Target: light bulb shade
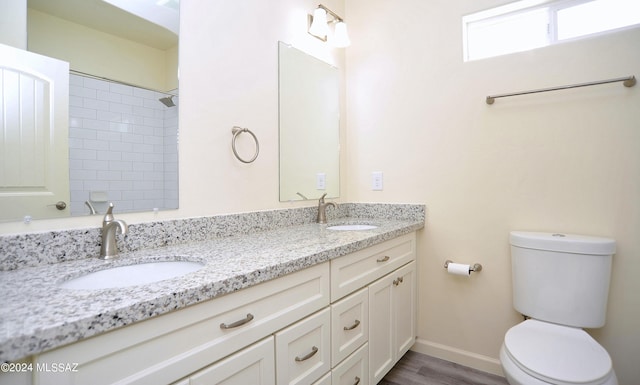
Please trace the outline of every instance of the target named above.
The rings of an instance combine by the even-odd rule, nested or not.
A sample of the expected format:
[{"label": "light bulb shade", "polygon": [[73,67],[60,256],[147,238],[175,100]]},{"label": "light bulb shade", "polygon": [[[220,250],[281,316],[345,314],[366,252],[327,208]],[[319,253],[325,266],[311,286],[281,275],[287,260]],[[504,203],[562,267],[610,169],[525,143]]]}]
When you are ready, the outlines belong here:
[{"label": "light bulb shade", "polygon": [[314,11],[312,23],[308,31],[308,33],[323,39],[328,35],[329,31],[327,20],[327,13],[323,8],[318,8]]},{"label": "light bulb shade", "polygon": [[341,21],[336,23],[333,37],[333,46],[341,48],[348,47],[351,43],[348,35],[346,23]]}]

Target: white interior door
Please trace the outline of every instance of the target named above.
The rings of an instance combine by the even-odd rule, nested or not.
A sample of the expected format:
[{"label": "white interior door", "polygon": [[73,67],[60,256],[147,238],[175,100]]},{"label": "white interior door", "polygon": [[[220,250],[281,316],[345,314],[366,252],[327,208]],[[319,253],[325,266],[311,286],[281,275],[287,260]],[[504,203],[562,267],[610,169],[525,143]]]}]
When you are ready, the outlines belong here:
[{"label": "white interior door", "polygon": [[69,206],[61,210],[62,204],[56,206],[57,202],[69,203],[68,133],[69,83],[69,63],[0,44],[0,220],[21,220],[26,214],[36,218],[69,217]]}]

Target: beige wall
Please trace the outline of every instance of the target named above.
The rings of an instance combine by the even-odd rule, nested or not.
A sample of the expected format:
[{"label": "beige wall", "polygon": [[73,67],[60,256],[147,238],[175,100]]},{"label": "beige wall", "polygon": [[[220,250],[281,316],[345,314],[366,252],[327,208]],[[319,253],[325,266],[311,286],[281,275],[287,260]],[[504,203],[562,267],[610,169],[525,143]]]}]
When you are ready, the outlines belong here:
[{"label": "beige wall", "polygon": [[103,77],[160,91],[168,91],[176,88],[177,58],[177,47],[166,50],[159,49],[125,39],[31,9],[28,9],[28,50],[37,53],[70,62],[71,69],[97,76]]},{"label": "beige wall", "polygon": [[[180,155],[180,214],[188,216],[256,210],[293,206],[288,203],[280,203],[278,196],[278,40],[292,44],[297,48],[321,57],[344,69],[342,50],[328,49],[326,44],[306,33],[306,15],[318,5],[310,0],[290,0],[268,1],[253,0],[240,2],[218,1],[187,1],[182,3],[180,83],[181,100]],[[232,126],[248,127],[260,141],[260,155],[252,164],[245,164],[236,159],[231,150]],[[329,2],[327,6],[336,8],[336,12],[341,12],[341,2]],[[203,21],[198,15],[212,15]],[[252,146],[242,154],[252,153]],[[307,201],[296,206],[310,206]],[[195,22],[187,22],[191,17]],[[246,134],[241,139],[248,139]]]},{"label": "beige wall", "polygon": [[[401,4],[380,0],[348,0],[346,9],[354,43],[347,51],[347,81],[349,199],[354,201],[423,202],[428,206],[427,227],[419,236],[420,276],[419,342],[415,349],[489,370],[499,371],[497,356],[505,331],[522,319],[511,307],[511,284],[508,236],[509,230],[559,231],[615,237],[619,248],[614,260],[607,326],[591,333],[610,351],[621,384],[634,385],[640,377],[640,332],[637,327],[640,314],[640,280],[640,136],[640,87],[626,88],[617,84],[497,100],[493,107],[485,104],[486,95],[640,74],[640,29],[469,63],[462,62],[461,16],[505,1],[406,1]],[[485,269],[468,279],[447,275],[442,267],[446,258],[465,263],[481,262]],[[385,190],[377,193],[369,189],[371,171],[384,171]]]},{"label": "beige wall", "polygon": [[[279,208],[312,206],[315,202],[280,203],[278,197],[278,41],[283,41],[341,68],[341,80],[344,73],[344,50],[332,48],[307,33],[307,16],[319,4],[312,0],[279,0],[275,1],[247,0],[239,2],[217,0],[213,1],[185,1],[181,3],[180,72],[180,117],[179,148],[180,209],[155,213],[122,214],[118,216],[131,224],[161,219],[179,218]],[[78,217],[61,220],[36,220],[27,225],[22,223],[0,223],[0,234],[100,226],[101,222],[94,217]],[[236,125],[250,128],[260,140],[260,155],[254,163],[244,165],[234,157],[231,148],[231,128]],[[343,0],[334,0],[322,3],[340,14],[344,13]],[[238,141],[239,147],[247,143]],[[341,171],[341,178],[345,179],[345,173]]]},{"label": "beige wall", "polygon": [[8,45],[21,49],[26,49],[27,43],[27,17],[26,6],[27,0],[0,0],[0,44]]}]

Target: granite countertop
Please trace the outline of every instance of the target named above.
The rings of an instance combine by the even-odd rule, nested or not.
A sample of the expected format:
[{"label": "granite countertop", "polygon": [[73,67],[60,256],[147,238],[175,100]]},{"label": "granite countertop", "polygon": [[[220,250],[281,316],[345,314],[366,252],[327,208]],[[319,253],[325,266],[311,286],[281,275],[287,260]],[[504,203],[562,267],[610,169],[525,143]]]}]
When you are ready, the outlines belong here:
[{"label": "granite countertop", "polygon": [[[327,229],[327,225],[305,224],[254,233],[124,253],[113,262],[91,258],[0,272],[0,362],[13,361],[194,304],[214,298],[330,260],[419,229],[424,226],[424,221],[416,220],[365,219],[349,218],[328,224],[365,223],[379,225],[376,229],[360,231],[335,231]],[[150,261],[173,260],[202,261],[204,268],[180,277],[148,284],[115,289],[81,290],[64,289],[58,286],[62,281],[104,268]]]}]

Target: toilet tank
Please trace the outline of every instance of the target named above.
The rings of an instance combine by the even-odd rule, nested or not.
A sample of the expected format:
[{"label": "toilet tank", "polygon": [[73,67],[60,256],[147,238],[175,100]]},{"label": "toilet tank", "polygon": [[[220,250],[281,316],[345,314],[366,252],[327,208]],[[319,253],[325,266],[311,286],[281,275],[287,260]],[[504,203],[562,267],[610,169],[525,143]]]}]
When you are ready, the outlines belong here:
[{"label": "toilet tank", "polygon": [[612,257],[615,252],[615,241],[607,238],[566,234],[559,234],[515,231],[510,233],[510,237],[512,264],[513,304],[516,310],[525,315],[535,319],[571,326],[593,328],[601,327],[605,324],[606,310],[610,280]]}]

